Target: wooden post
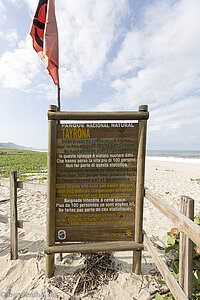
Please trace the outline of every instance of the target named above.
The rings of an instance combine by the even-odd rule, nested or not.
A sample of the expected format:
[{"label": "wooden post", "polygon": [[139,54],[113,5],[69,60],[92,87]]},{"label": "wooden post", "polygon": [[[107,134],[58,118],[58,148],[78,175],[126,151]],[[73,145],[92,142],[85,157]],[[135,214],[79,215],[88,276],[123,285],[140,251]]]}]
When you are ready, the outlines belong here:
[{"label": "wooden post", "polygon": [[[138,144],[137,168],[137,172],[136,193],[136,200],[135,221],[135,242],[137,242],[142,243],[143,239],[142,235],[143,223],[143,213],[144,191],[144,185],[145,167],[145,163],[146,141],[146,137],[147,121],[148,120],[144,119],[139,121]],[[133,254],[133,271],[134,273],[139,275],[141,272],[141,251],[134,251]],[[139,112],[148,112],[148,107],[147,105],[143,105],[139,107]]]},{"label": "wooden post", "polygon": [[10,174],[10,259],[12,260],[16,260],[18,257],[18,238],[17,219],[17,172],[15,171],[11,171]]},{"label": "wooden post", "polygon": [[[192,299],[192,287],[193,273],[192,275],[193,269],[193,243],[184,233],[180,232],[180,239],[179,260],[179,283],[180,285],[183,289],[188,298],[188,299]],[[186,196],[181,196],[181,213],[188,217],[189,219],[194,220],[194,200]]]},{"label": "wooden post", "polygon": [[[56,124],[57,124],[55,120],[48,120],[48,179],[47,202],[47,213],[46,236],[46,243],[47,247],[52,246],[55,244],[55,209],[56,187]],[[46,254],[46,277],[49,278],[53,276],[54,270],[54,254]],[[48,113],[49,111],[53,112],[57,111],[57,107],[53,105],[50,105],[48,109]]]}]

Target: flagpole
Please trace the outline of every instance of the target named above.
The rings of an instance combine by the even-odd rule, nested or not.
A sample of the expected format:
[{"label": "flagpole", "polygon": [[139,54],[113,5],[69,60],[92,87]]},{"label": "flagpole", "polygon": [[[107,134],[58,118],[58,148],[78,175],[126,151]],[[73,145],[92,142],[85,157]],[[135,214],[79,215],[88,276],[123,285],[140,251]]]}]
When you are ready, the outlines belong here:
[{"label": "flagpole", "polygon": [[58,108],[58,110],[59,112],[61,108],[60,103],[60,86],[58,83],[57,88],[57,102],[58,106],[57,104]]}]

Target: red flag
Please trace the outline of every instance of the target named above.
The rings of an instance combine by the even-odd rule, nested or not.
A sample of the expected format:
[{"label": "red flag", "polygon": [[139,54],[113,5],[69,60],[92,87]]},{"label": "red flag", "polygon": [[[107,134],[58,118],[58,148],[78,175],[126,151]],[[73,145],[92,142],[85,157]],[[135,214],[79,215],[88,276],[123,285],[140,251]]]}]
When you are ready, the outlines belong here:
[{"label": "red flag", "polygon": [[32,37],[33,41],[33,46],[35,50],[38,54],[48,70],[55,84],[59,86],[58,65],[58,33],[55,12],[55,0],[39,0],[38,6],[34,17],[33,22],[30,33]]}]

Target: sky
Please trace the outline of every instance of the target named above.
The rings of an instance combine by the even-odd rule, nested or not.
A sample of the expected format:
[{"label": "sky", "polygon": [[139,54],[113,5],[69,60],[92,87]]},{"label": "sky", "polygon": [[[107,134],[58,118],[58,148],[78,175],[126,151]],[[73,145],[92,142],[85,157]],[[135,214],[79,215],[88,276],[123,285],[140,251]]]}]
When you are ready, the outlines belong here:
[{"label": "sky", "polygon": [[[149,109],[147,149],[200,150],[200,0],[64,0],[55,0],[55,6],[59,37],[59,68],[61,91],[61,110],[66,111],[137,111],[139,105],[147,104]],[[39,0],[0,0],[0,106],[0,142],[13,142],[19,145],[28,146],[40,149],[47,149],[47,115],[48,105],[57,104],[57,89],[39,57],[32,47],[32,40],[29,33],[37,5]]]}]

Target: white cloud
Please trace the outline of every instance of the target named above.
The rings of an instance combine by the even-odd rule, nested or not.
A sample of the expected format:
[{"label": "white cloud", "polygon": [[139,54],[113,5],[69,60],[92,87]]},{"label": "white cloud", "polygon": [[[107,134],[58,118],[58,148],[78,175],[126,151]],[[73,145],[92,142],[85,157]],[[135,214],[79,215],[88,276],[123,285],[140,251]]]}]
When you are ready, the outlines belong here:
[{"label": "white cloud", "polygon": [[31,39],[28,35],[25,40],[20,42],[15,50],[11,51],[6,51],[0,58],[0,66],[1,64],[0,73],[0,79],[2,84],[4,88],[19,89],[24,90],[31,85],[32,79],[40,73],[40,61],[33,51],[31,47]]},{"label": "white cloud", "polygon": [[[96,89],[90,91],[90,95],[95,94],[95,99],[104,95],[104,91],[111,96],[98,105],[94,104],[93,110],[135,110],[139,104],[148,104],[150,109],[150,116],[149,125],[151,140],[155,144],[162,139],[164,144],[170,141],[175,144],[176,140],[183,145],[186,131],[189,144],[196,145],[196,141],[199,134],[199,123],[200,103],[199,99],[200,83],[200,20],[199,16],[200,6],[200,0],[154,0],[150,1],[114,0],[62,0],[56,1],[56,13],[59,31],[61,96],[80,96],[84,82],[91,81],[87,86],[92,86],[93,82],[100,78]],[[7,89],[18,89],[28,92],[35,92],[41,97],[56,98],[56,89],[45,67],[32,47],[31,36],[20,37],[21,30],[17,31],[19,25],[26,24],[16,16],[16,26],[10,27],[15,21],[14,12],[19,10],[28,10],[30,15],[30,26],[39,0],[0,0],[0,10],[1,16],[0,25],[1,51],[3,51],[4,41],[6,46],[5,52],[0,56],[0,85]],[[5,19],[11,16],[10,12],[6,17],[6,6],[15,5],[12,11],[12,23]],[[141,14],[136,15],[134,10],[137,5]],[[87,96],[84,88],[83,98]],[[117,53],[115,58],[112,58],[113,53]],[[120,43],[123,35],[125,39]],[[93,101],[88,100],[88,105]],[[135,21],[131,25],[131,20]]]},{"label": "white cloud", "polygon": [[0,11],[5,10],[5,8],[2,2],[2,0],[0,0]]},{"label": "white cloud", "polygon": [[188,142],[191,148],[198,144],[199,126],[200,102],[199,94],[200,90],[200,50],[200,20],[199,16],[200,6],[200,1],[196,0],[181,0],[179,1],[159,1],[151,3],[144,11],[142,21],[131,31],[127,33],[120,50],[114,60],[109,64],[107,69],[111,77],[110,84],[114,91],[112,96],[94,107],[98,110],[136,110],[138,105],[143,104],[148,104],[150,109],[149,132],[150,130],[150,144],[159,146],[159,142],[165,146],[170,142],[174,145],[183,145],[187,146],[187,141],[184,142],[185,134],[187,130]]},{"label": "white cloud", "polygon": [[150,120],[148,121],[149,137],[149,142],[150,148],[159,149],[194,149],[198,150],[200,146],[199,131],[199,123],[200,101],[200,97],[190,97],[188,98],[176,103],[164,105],[161,107],[154,110],[150,113]]},{"label": "white cloud", "polygon": [[149,103],[152,107],[171,102],[195,91],[199,85],[200,73],[199,69],[200,61],[200,17],[199,19],[200,3],[198,0],[184,0],[180,1],[163,1],[153,2],[153,5],[148,6],[144,12],[142,23],[127,34],[118,55],[108,67],[108,70],[113,79],[110,86],[115,89],[116,93],[112,99],[100,104],[97,109],[107,106],[109,101],[109,107],[126,109],[134,107],[140,103]]},{"label": "white cloud", "polygon": [[[127,12],[127,8],[126,1],[124,0],[117,2],[113,0],[108,1],[104,0],[84,0],[86,1],[78,0],[77,1],[70,0],[66,1],[60,2],[57,3],[58,11],[58,17],[57,19],[59,28],[60,46],[61,75],[62,92],[67,94],[81,91],[81,86],[83,82],[94,78],[102,69],[107,61],[107,55],[115,38],[116,29],[120,23],[121,19]],[[68,79],[71,84],[66,84],[66,75]]]},{"label": "white cloud", "polygon": [[[56,1],[56,12],[59,31],[60,67],[60,75],[62,91],[62,95],[76,95],[81,92],[83,82],[93,79],[97,74],[101,72],[107,60],[107,55],[115,38],[116,31],[120,24],[122,18],[127,12],[127,0],[122,0],[116,3],[116,0],[75,0],[70,0],[66,1]],[[0,59],[1,64],[8,67],[0,71],[0,77],[4,87],[8,88],[31,89],[31,81],[33,81],[40,71],[39,64],[41,65],[40,59],[33,55],[34,50],[29,47],[29,42],[31,46],[31,41],[26,38],[24,42],[22,41],[20,46],[11,51],[6,51]],[[30,10],[30,14],[34,14],[38,1],[24,0]],[[8,0],[18,6],[18,0]],[[28,60],[30,65],[28,67]]]},{"label": "white cloud", "polygon": [[65,68],[61,68],[60,71],[61,76],[62,80],[61,89],[62,87],[62,94],[69,95],[73,94],[74,95],[78,95],[81,91],[82,84],[83,82],[83,78],[80,73],[76,68],[71,67],[71,68],[69,71]]},{"label": "white cloud", "polygon": [[[0,32],[0,37],[3,45],[4,41],[6,41],[6,50],[0,57],[0,77],[1,87],[8,89],[17,89],[22,90],[28,92],[35,92],[40,96],[42,92],[44,97],[52,97],[53,91],[50,91],[49,87],[50,85],[50,80],[47,74],[48,73],[42,63],[32,46],[32,40],[29,34],[22,40],[20,42],[17,30],[13,29],[3,28]],[[38,1],[36,0],[32,1],[24,0],[26,2],[30,5],[30,10],[34,9],[35,11]],[[17,0],[6,0],[11,5],[22,5],[22,2]],[[0,1],[0,11],[3,10],[6,19],[6,7],[2,6]],[[45,84],[41,85],[41,81],[45,75],[48,80]]]},{"label": "white cloud", "polygon": [[0,37],[2,40],[6,40],[9,44],[10,47],[12,47],[16,46],[16,44],[18,40],[19,36],[18,38],[18,34],[16,30],[1,30],[0,33]]},{"label": "white cloud", "polygon": [[169,129],[180,128],[183,126],[188,125],[186,126],[193,125],[199,123],[199,119],[200,105],[200,97],[188,97],[188,98],[172,104],[167,104],[157,108],[152,111],[150,115],[149,128],[151,131],[155,131],[160,130],[167,128]]},{"label": "white cloud", "polygon": [[[37,0],[24,0],[25,4],[26,3],[33,14],[33,16],[35,12],[39,1]],[[15,1],[22,1],[20,0],[12,0]]]},{"label": "white cloud", "polygon": [[9,3],[13,5],[17,5],[18,6],[23,4],[23,2],[27,4],[29,8],[32,12],[32,13],[35,12],[36,8],[38,4],[39,0],[5,0]]},{"label": "white cloud", "polygon": [[1,13],[0,26],[6,18],[6,14],[5,11],[6,13],[5,7],[2,1],[3,0],[0,0],[0,15]]}]

